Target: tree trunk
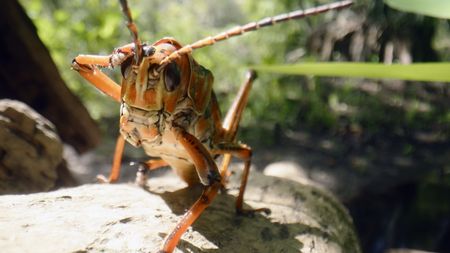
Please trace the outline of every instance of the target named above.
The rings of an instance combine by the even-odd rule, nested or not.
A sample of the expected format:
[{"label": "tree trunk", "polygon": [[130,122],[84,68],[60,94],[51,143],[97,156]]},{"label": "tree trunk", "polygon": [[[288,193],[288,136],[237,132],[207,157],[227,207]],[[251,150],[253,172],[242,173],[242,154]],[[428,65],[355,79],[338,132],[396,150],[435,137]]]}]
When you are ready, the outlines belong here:
[{"label": "tree trunk", "polygon": [[22,8],[16,0],[2,1],[2,8],[0,8],[0,31],[2,35],[0,41],[0,98],[9,98],[19,100],[29,105],[52,122],[56,127],[63,141],[68,143],[75,147],[77,151],[82,152],[97,145],[100,140],[100,130],[78,98],[71,93],[60,76],[54,63],[51,58],[47,49],[38,37],[35,27]]}]

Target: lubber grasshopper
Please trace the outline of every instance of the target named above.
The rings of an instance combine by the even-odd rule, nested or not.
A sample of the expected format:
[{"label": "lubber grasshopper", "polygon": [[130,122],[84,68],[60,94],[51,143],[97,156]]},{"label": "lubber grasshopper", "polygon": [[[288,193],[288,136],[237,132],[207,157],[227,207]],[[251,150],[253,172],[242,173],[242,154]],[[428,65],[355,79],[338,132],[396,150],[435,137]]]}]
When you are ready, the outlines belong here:
[{"label": "lubber grasshopper", "polygon": [[[204,191],[198,200],[182,218],[175,228],[166,238],[160,252],[172,252],[185,231],[199,216],[224,185],[231,156],[238,157],[245,162],[239,191],[236,203],[236,213],[246,213],[258,211],[268,211],[267,209],[243,210],[243,199],[251,162],[252,151],[249,147],[236,141],[236,135],[242,113],[248,100],[249,92],[256,75],[253,71],[249,72],[245,81],[223,121],[219,109],[217,98],[212,88],[213,76],[211,72],[197,63],[190,53],[195,49],[212,45],[219,41],[267,26],[286,21],[350,6],[352,1],[342,1],[305,10],[299,10],[264,19],[234,28],[214,36],[205,38],[184,47],[173,38],[163,38],[151,44],[142,43],[138,35],[137,28],[133,20],[126,0],[120,0],[123,12],[127,20],[127,25],[133,37],[133,42],[116,49],[108,56],[80,55],[73,60],[72,68],[89,82],[121,104],[120,115],[120,135],[117,141],[112,168],[109,178],[98,176],[99,181],[111,183],[117,181],[119,176],[121,159],[125,141],[137,147],[142,147],[149,156],[155,158],[144,163],[149,170],[169,165],[189,185],[200,183],[204,185]],[[123,76],[120,86],[99,70],[101,67],[119,67]],[[215,160],[223,154],[222,163],[219,170]]]}]

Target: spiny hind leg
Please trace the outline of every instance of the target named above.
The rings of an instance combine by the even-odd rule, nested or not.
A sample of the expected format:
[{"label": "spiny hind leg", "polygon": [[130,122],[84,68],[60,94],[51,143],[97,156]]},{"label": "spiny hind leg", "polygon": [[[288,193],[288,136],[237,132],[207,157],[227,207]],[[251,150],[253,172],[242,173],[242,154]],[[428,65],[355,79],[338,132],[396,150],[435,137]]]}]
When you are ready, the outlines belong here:
[{"label": "spiny hind leg", "polygon": [[249,95],[254,81],[257,77],[256,71],[249,70],[246,75],[246,80],[242,85],[225,118],[222,126],[224,143],[219,145],[218,149],[216,152],[224,154],[230,154],[243,160],[244,160],[244,165],[239,192],[236,203],[236,212],[245,214],[252,213],[256,211],[270,212],[268,208],[264,208],[253,210],[245,210],[243,207],[243,199],[250,170],[252,153],[251,148],[245,145],[235,143],[236,135],[243,112],[247,104]]},{"label": "spiny hind leg", "polygon": [[[211,97],[212,118],[217,132],[216,139],[214,139],[214,143],[224,143],[228,142],[230,143],[234,142],[237,132],[240,120],[242,116],[243,111],[248,101],[249,93],[253,83],[257,76],[255,71],[251,70],[247,72],[245,81],[242,85],[231,106],[228,111],[226,116],[222,122],[219,108],[217,100],[214,92]],[[223,166],[221,171],[222,177],[226,178],[229,174],[228,170],[228,166]],[[225,182],[227,181],[223,180]]]},{"label": "spiny hind leg", "polygon": [[236,200],[236,211],[238,214],[251,215],[256,212],[263,212],[267,214],[270,214],[270,209],[266,208],[250,209],[244,209],[243,205],[244,201],[244,196],[246,187],[248,180],[250,170],[251,162],[252,152],[251,148],[243,144],[235,143],[223,143],[218,145],[216,149],[211,152],[214,154],[228,154],[243,160],[244,162],[244,168],[242,173],[238,196]]},{"label": "spiny hind leg", "polygon": [[241,118],[242,118],[242,114],[247,104],[250,91],[252,87],[254,81],[257,77],[256,71],[249,70],[246,75],[246,79],[244,83],[243,83],[225,117],[222,126],[224,133],[223,139],[226,141],[231,142],[235,139]]}]

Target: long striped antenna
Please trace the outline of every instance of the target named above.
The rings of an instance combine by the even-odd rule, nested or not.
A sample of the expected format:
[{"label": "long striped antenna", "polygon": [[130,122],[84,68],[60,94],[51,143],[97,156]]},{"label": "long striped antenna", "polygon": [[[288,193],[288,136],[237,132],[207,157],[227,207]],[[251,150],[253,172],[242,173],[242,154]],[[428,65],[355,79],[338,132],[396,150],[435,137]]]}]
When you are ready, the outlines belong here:
[{"label": "long striped antenna", "polygon": [[271,17],[264,18],[259,21],[246,24],[242,26],[238,26],[214,36],[207,37],[185,46],[173,52],[161,61],[160,65],[157,71],[161,71],[167,64],[179,58],[183,55],[191,53],[194,50],[212,45],[219,41],[222,41],[232,37],[241,35],[244,33],[257,30],[261,28],[290,20],[299,19],[308,16],[316,15],[327,11],[340,9],[348,7],[354,3],[349,0],[341,1],[303,10],[298,10]]},{"label": "long striped antenna", "polygon": [[120,0],[120,3],[122,7],[122,11],[125,16],[127,20],[127,26],[131,33],[135,47],[135,64],[139,64],[142,59],[142,45],[138,36],[138,32],[137,27],[132,18],[130,9],[129,9],[128,5],[127,0]]}]

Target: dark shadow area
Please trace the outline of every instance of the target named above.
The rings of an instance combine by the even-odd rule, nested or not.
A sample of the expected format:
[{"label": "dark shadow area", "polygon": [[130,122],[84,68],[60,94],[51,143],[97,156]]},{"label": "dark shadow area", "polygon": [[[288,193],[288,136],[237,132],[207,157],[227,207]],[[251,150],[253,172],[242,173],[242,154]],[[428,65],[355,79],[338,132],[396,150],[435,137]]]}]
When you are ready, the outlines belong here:
[{"label": "dark shadow area", "polygon": [[[192,230],[198,232],[209,241],[215,244],[219,249],[200,249],[188,242],[181,239],[178,248],[184,252],[235,252],[236,249],[241,249],[245,252],[288,252],[297,253],[305,246],[295,237],[301,235],[310,235],[325,238],[329,241],[334,241],[333,237],[320,229],[309,226],[302,223],[286,224],[271,221],[270,217],[257,213],[252,217],[237,215],[235,211],[235,197],[226,193],[219,193],[212,203],[192,226]],[[172,192],[166,191],[162,193],[152,192],[150,193],[160,195],[174,213],[181,216],[191,207],[201,193],[203,187],[184,188]],[[250,206],[244,205],[245,208],[251,208]]]},{"label": "dark shadow area", "polygon": [[448,199],[450,195],[450,188],[444,184],[433,182],[423,183],[418,184],[414,183],[400,185],[385,193],[375,195],[369,193],[356,199],[349,203],[349,207],[359,233],[361,242],[365,247],[367,252],[382,252],[386,248],[400,248],[406,245],[411,248],[429,250],[436,252],[450,252],[449,244],[450,234],[450,227],[448,214],[450,210]]},{"label": "dark shadow area", "polygon": [[437,252],[449,252],[450,230],[449,218],[450,214],[449,200],[450,192],[450,178],[448,173],[449,155],[449,144],[447,140],[433,143],[420,142],[411,138],[402,138],[398,136],[387,137],[381,133],[370,135],[360,136],[333,134],[316,134],[306,131],[285,131],[279,140],[280,144],[264,151],[256,150],[254,162],[258,168],[264,168],[275,161],[289,161],[298,164],[306,177],[326,187],[339,197],[349,209],[360,237],[364,252],[371,253],[381,253],[390,248],[411,248]]}]

